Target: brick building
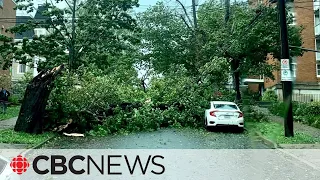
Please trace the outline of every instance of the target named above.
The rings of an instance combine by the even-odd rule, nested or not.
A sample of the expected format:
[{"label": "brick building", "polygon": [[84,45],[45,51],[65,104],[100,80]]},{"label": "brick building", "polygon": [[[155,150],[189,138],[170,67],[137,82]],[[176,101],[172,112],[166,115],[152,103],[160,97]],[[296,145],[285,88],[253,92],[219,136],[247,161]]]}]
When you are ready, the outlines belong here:
[{"label": "brick building", "polygon": [[[0,0],[0,34],[14,38],[14,34],[4,32],[7,31],[5,30],[15,25],[16,17],[16,12],[13,8],[15,7],[15,4],[13,0]],[[8,89],[10,89],[11,80],[10,71],[11,70],[3,70],[1,63],[0,72],[0,84],[1,88],[2,86]],[[4,43],[2,42],[0,42],[0,43]]]},{"label": "brick building", "polygon": [[[292,57],[292,62],[291,66],[293,71],[294,85],[293,96],[294,100],[299,100],[303,96],[304,101],[310,101],[311,99],[315,100],[320,101],[320,53],[310,52],[310,51],[304,53],[302,57]],[[294,17],[294,21],[292,25],[302,25],[304,28],[302,32],[303,47],[309,49],[316,50],[320,50],[320,0],[308,0],[310,1],[302,0],[294,0],[294,1],[286,3],[287,8]],[[281,100],[282,98],[282,93],[281,76],[280,71],[272,72],[276,80],[270,80],[272,79],[262,77],[260,78],[244,79],[244,83],[248,84],[249,90],[256,91],[262,91],[266,89],[270,89],[275,90]],[[279,61],[271,58],[267,61],[270,63],[279,63]]]}]

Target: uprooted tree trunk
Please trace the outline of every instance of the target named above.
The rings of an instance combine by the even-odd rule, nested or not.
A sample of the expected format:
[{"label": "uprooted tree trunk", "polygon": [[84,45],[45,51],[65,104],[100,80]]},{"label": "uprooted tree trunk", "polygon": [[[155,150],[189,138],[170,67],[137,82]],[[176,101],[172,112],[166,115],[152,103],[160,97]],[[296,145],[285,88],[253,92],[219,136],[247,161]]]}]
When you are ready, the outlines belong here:
[{"label": "uprooted tree trunk", "polygon": [[28,133],[39,134],[43,132],[43,125],[44,125],[43,121],[45,113],[45,108],[51,91],[53,86],[53,82],[55,79],[63,69],[65,65],[61,65],[50,70],[42,71],[35,77],[33,79],[28,85],[26,89],[17,121],[15,125],[14,130]]}]

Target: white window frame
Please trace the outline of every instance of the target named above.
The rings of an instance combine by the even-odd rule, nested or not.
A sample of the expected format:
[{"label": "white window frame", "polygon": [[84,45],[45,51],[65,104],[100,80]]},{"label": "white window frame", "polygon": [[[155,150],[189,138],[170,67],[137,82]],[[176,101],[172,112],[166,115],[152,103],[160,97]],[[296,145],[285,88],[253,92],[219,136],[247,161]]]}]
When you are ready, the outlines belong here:
[{"label": "white window frame", "polygon": [[294,7],[294,3],[292,2],[287,2],[287,6],[290,10],[287,12],[293,16],[293,22],[290,24],[289,25],[295,26],[297,24],[296,21],[296,15]]},{"label": "white window frame", "polygon": [[292,63],[291,61],[292,75],[295,79],[297,75],[297,57],[291,57]]},{"label": "white window frame", "polygon": [[292,71],[292,75],[295,79],[296,78],[297,70],[297,63],[291,63]]},{"label": "white window frame", "polygon": [[[17,70],[17,74],[25,74],[27,71],[27,65],[25,64],[20,64],[19,62]],[[21,72],[21,66],[25,66],[24,72]]]},{"label": "white window frame", "polygon": [[[317,62],[316,65],[316,73],[317,77],[320,77],[320,62]],[[319,66],[319,67],[318,68],[318,66]]]}]

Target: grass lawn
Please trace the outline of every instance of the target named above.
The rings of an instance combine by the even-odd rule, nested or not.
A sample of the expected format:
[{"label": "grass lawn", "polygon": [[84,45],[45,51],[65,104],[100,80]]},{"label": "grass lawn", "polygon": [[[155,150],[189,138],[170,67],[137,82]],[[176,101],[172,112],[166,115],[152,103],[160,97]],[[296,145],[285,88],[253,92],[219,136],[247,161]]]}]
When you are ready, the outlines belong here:
[{"label": "grass lawn", "polygon": [[0,112],[0,120],[4,120],[9,119],[15,117],[17,117],[19,115],[20,107],[21,106],[11,106],[7,108],[7,112],[6,114],[2,114],[2,106],[0,106],[1,109],[0,110],[1,114]]},{"label": "grass lawn", "polygon": [[255,131],[256,131],[260,132],[263,136],[272,141],[278,144],[310,144],[319,143],[320,139],[316,138],[313,137],[307,134],[296,131],[294,137],[290,138],[284,136],[284,127],[281,125],[277,123],[269,122],[247,122],[246,125],[250,132],[251,133]]},{"label": "grass lawn", "polygon": [[0,130],[0,143],[4,143],[19,144],[27,144],[33,146],[38,144],[55,135],[54,134],[54,133],[47,132],[42,134],[37,135],[20,132],[16,132],[12,129],[7,129],[5,130]]}]

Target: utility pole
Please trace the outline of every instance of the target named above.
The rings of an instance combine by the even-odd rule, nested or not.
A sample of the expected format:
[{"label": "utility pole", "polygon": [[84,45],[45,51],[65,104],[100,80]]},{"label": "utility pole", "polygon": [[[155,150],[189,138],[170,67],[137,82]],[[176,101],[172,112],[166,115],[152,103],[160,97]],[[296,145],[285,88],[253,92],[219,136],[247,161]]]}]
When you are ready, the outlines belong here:
[{"label": "utility pole", "polygon": [[293,127],[293,123],[292,102],[292,89],[293,85],[292,80],[292,76],[291,59],[289,53],[288,37],[287,24],[286,17],[285,0],[278,0],[279,16],[280,21],[281,43],[281,76],[282,86],[283,96],[283,100],[286,106],[286,112],[287,110],[284,120],[285,137],[292,137],[294,136]]},{"label": "utility pole", "polygon": [[193,13],[194,27],[196,31],[198,28],[197,18],[196,11],[196,0],[192,0],[192,5]]}]

